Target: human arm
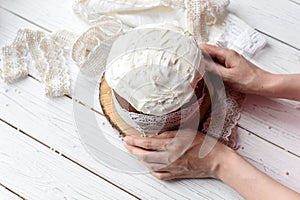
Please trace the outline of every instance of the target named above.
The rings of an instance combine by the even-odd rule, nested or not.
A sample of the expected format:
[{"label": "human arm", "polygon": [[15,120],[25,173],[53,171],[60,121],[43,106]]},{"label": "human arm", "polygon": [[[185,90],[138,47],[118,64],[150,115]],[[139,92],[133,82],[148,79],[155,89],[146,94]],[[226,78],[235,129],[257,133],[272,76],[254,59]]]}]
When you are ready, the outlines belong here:
[{"label": "human arm", "polygon": [[214,143],[215,145],[205,158],[199,158],[199,152],[202,145],[206,136],[200,132],[191,136],[195,138],[188,146],[184,145],[192,139],[189,134],[193,134],[194,131],[188,130],[177,131],[167,132],[160,135],[148,138],[134,137],[125,137],[125,147],[147,166],[151,174],[160,179],[167,180],[182,178],[213,178],[218,179],[229,185],[241,194],[246,199],[275,199],[300,199],[300,195],[278,183],[254,167],[241,157],[233,150],[219,142]]},{"label": "human arm", "polygon": [[231,86],[238,91],[249,94],[254,94],[268,97],[277,98],[283,98],[300,101],[300,74],[273,74],[263,70],[259,68],[234,51],[210,45],[201,45],[201,49],[205,52],[215,61],[212,68],[212,62],[209,63],[211,71],[217,71],[223,79],[225,83]]}]

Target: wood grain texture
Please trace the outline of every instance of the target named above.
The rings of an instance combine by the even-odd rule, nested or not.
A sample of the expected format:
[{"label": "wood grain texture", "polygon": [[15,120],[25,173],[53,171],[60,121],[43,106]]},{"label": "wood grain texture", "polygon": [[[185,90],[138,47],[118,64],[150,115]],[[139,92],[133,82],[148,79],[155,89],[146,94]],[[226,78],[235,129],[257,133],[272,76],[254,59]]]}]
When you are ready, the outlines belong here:
[{"label": "wood grain texture", "polygon": [[242,116],[239,122],[239,125],[252,132],[269,141],[281,147],[286,150],[295,153],[293,154],[300,155],[300,122],[300,110],[296,108],[300,103],[298,102],[276,100],[257,96],[249,95],[247,99]]},{"label": "wood grain texture", "polygon": [[[290,154],[286,154],[285,150],[278,148],[276,148],[273,144],[269,143],[263,142],[263,140],[257,140],[256,136],[244,130],[239,129],[238,131],[241,143],[241,146],[238,152],[251,163],[259,169],[265,173],[272,177],[276,180],[282,183],[289,185],[289,187],[299,192],[300,192],[299,178],[300,170],[300,158],[294,155]],[[270,169],[270,165],[266,165],[266,163],[272,163],[271,167]]]},{"label": "wood grain texture", "polygon": [[272,73],[279,74],[285,74],[300,73],[300,51],[299,51],[280,42],[279,41],[267,36],[265,36],[268,42],[265,48],[260,52],[252,59],[250,61],[257,65],[259,67],[263,69]]},{"label": "wood grain texture", "polygon": [[1,186],[0,187],[0,196],[1,200],[21,200],[23,199],[19,197],[5,188]]},{"label": "wood grain texture", "polygon": [[88,28],[88,25],[82,20],[75,15],[72,8],[73,4],[76,1],[70,0],[63,1],[57,0],[44,1],[34,0],[0,0],[0,6],[7,9],[12,12],[22,17],[30,22],[32,22],[47,30],[51,31],[63,29],[67,29],[75,32],[76,33],[80,33]]},{"label": "wood grain texture", "polygon": [[297,33],[300,33],[300,4],[292,1],[284,0],[257,0],[253,1],[245,0],[231,0],[231,3],[228,9],[239,17],[243,19],[252,26],[263,32],[276,38],[289,44],[290,45],[300,49],[300,39]]},{"label": "wood grain texture", "polygon": [[27,199],[97,199],[135,199],[134,197],[128,194],[109,183],[105,181],[63,158],[60,154],[55,153],[4,123],[0,121],[0,172],[1,170],[0,181]]}]

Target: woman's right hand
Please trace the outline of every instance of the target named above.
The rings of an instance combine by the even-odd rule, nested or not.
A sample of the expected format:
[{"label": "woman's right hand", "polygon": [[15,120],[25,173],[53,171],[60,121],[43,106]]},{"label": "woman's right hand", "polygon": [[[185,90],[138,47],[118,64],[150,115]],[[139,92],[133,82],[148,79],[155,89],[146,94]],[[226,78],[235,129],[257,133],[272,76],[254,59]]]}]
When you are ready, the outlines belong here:
[{"label": "woman's right hand", "polygon": [[258,94],[262,91],[268,82],[272,77],[271,74],[259,68],[244,58],[243,56],[232,50],[217,47],[212,45],[203,44],[201,47],[202,51],[209,55],[215,62],[209,62],[208,70],[216,73],[220,75],[226,84],[236,90],[243,93]]}]

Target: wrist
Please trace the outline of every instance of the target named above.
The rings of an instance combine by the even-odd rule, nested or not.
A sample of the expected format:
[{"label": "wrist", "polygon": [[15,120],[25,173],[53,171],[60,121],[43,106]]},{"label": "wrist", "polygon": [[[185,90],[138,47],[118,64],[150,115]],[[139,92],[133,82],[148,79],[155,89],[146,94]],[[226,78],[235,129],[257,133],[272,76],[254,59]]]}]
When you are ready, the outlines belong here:
[{"label": "wrist", "polygon": [[266,96],[270,96],[274,91],[273,91],[275,79],[276,79],[276,75],[259,69],[259,71],[256,76],[255,85],[253,88],[253,89],[252,93],[256,95]]},{"label": "wrist", "polygon": [[234,165],[238,159],[239,155],[232,149],[226,146],[224,146],[224,148],[216,155],[217,159],[216,158],[217,162],[215,166],[216,166],[214,172],[214,178],[221,180],[221,181],[225,182],[225,178],[231,168],[231,165]]}]

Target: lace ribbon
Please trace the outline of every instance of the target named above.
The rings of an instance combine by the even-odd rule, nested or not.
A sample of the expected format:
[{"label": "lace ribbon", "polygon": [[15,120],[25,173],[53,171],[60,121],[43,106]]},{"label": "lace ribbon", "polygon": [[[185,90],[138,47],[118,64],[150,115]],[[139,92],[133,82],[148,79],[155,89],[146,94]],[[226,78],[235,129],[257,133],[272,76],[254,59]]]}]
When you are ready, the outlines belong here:
[{"label": "lace ribbon", "polygon": [[14,40],[12,44],[8,46],[4,46],[2,49],[3,63],[3,67],[4,68],[0,69],[0,74],[2,79],[7,82],[12,82],[18,79],[25,78],[28,74],[28,65],[29,61],[28,54],[25,41],[26,37],[22,31],[21,33],[19,33],[17,38]]},{"label": "lace ribbon", "polygon": [[212,114],[210,112],[210,114],[206,121],[204,122],[202,131],[216,138],[220,138],[222,142],[229,146],[233,148],[237,148],[237,140],[235,130],[235,128],[241,116],[242,107],[246,97],[245,94],[238,92],[229,87],[225,87],[227,99],[226,97],[225,101],[226,109],[226,113],[225,122],[221,133],[219,135],[217,131],[219,127],[215,127],[216,124],[211,123],[212,119],[211,118]]},{"label": "lace ribbon", "polygon": [[[2,48],[3,62],[3,66],[0,72],[1,78],[6,82],[12,82],[25,77],[28,75],[28,66],[33,63],[40,76],[40,80],[45,86],[45,95],[55,97],[70,94],[70,80],[68,72],[67,57],[72,56],[73,60],[80,69],[82,73],[89,77],[94,77],[104,72],[109,51],[112,44],[118,35],[122,33],[122,24],[117,20],[115,20],[110,17],[103,17],[102,20],[98,20],[98,27],[92,27],[80,36],[77,35],[65,30],[58,31],[52,34],[48,34],[41,31],[35,31],[27,29],[21,29],[19,30],[15,39],[12,44]],[[71,55],[67,53],[67,50],[71,50]]]},{"label": "lace ribbon", "polygon": [[66,67],[65,59],[63,57],[63,53],[54,39],[46,36],[43,32],[37,31],[32,31],[28,29],[20,29],[17,34],[17,37],[11,45],[7,46],[2,49],[3,57],[3,61],[2,78],[7,82],[11,82],[27,76],[28,74],[28,65],[30,64],[29,60],[34,60],[36,68],[39,73],[42,83],[44,83],[46,95],[51,96],[60,96],[64,94],[69,94],[69,76]]},{"label": "lace ribbon", "polygon": [[229,0],[186,0],[187,15],[188,17],[189,30],[191,31],[195,38],[198,44],[204,43],[208,41],[208,26],[216,24],[219,21],[223,19],[225,12],[226,14],[226,9],[229,4]]},{"label": "lace ribbon", "polygon": [[204,88],[203,89],[202,97],[200,98],[194,103],[188,107],[162,116],[157,116],[141,114],[130,112],[121,107],[118,101],[113,94],[113,102],[115,106],[116,110],[123,120],[129,125],[133,127],[140,132],[145,136],[156,135],[165,131],[170,130],[178,129],[182,125],[186,123],[195,117],[200,116],[200,112],[199,108],[202,104],[206,95]]}]

